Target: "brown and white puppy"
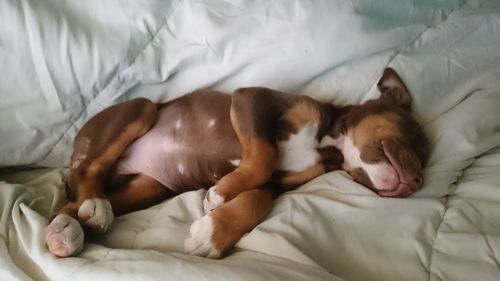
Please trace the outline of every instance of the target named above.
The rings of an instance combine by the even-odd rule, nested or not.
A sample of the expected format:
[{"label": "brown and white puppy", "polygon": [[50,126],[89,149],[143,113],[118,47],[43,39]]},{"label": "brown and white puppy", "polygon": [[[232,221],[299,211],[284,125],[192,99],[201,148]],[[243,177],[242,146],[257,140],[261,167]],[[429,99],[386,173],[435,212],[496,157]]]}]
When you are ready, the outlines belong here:
[{"label": "brown and white puppy", "polygon": [[408,196],[423,186],[422,169],[428,155],[428,143],[420,127],[410,114],[411,97],[405,85],[392,69],[386,69],[378,85],[381,92],[381,97],[360,105],[341,107],[319,102],[305,96],[291,95],[264,88],[241,88],[231,96],[211,91],[198,91],[163,104],[155,104],[145,99],[138,99],[109,107],[89,120],[82,128],[75,139],[67,191],[70,202],[61,209],[46,229],[46,240],[49,250],[58,257],[65,257],[77,254],[83,247],[84,233],[82,227],[101,233],[107,230],[115,216],[151,206],[179,193],[200,188],[210,188],[203,203],[206,215],[193,223],[185,243],[186,252],[209,257],[221,257],[244,235],[264,219],[271,212],[273,198],[284,191],[292,189],[326,172],[343,168],[357,181],[367,186],[381,196],[396,197]]}]

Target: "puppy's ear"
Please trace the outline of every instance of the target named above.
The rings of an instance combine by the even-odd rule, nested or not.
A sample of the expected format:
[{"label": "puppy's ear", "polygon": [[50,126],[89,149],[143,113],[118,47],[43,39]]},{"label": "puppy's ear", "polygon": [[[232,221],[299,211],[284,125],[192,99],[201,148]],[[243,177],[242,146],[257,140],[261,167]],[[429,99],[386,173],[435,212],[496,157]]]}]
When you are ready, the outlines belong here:
[{"label": "puppy's ear", "polygon": [[383,100],[390,101],[395,103],[404,109],[410,112],[411,108],[412,98],[406,86],[397,73],[391,68],[385,68],[382,76],[377,85],[381,93],[380,99]]}]

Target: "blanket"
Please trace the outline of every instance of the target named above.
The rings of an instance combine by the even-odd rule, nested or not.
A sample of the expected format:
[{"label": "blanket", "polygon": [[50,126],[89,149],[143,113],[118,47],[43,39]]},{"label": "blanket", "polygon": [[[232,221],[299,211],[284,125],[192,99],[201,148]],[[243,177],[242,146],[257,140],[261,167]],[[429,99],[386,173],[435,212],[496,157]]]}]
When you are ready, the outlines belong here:
[{"label": "blanket", "polygon": [[[379,0],[323,1],[289,0],[263,1],[185,0],[55,1],[0,1],[0,168],[0,280],[500,280],[500,26],[500,2],[493,0],[391,1]],[[44,242],[44,230],[51,217],[65,202],[64,187],[73,139],[86,120],[107,106],[141,96],[157,102],[167,101],[197,89],[207,88],[229,93],[244,86],[264,86],[341,105],[361,103],[377,96],[376,83],[386,65],[394,68],[406,83],[413,97],[413,113],[430,139],[432,151],[426,167],[424,188],[407,199],[381,198],[355,182],[343,171],[331,172],[279,197],[267,219],[242,238],[227,258],[214,260],[187,255],[183,248],[190,224],[202,215],[203,190],[185,193],[153,207],[116,218],[108,234],[88,236],[84,251],[77,257],[58,259],[49,253]]]}]

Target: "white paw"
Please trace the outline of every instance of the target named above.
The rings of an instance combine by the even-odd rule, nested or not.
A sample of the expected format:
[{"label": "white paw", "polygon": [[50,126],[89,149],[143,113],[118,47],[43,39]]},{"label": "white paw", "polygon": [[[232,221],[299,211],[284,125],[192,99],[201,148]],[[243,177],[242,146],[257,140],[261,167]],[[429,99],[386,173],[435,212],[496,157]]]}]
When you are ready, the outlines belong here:
[{"label": "white paw", "polygon": [[215,190],[217,186],[212,186],[207,192],[203,201],[203,208],[205,213],[208,213],[224,203],[224,198],[218,194]]},{"label": "white paw", "polygon": [[51,223],[47,226],[46,231],[45,240],[50,252],[59,257],[66,257],[78,254],[83,249],[84,235],[83,229],[78,221],[70,216],[65,214],[60,214],[53,219]]},{"label": "white paw", "polygon": [[217,249],[212,241],[213,232],[214,230],[213,225],[213,221],[210,215],[205,215],[205,216],[197,220],[191,225],[190,230],[190,236],[185,241],[185,251],[193,255],[201,256],[209,258],[219,258],[221,255],[221,251]]},{"label": "white paw", "polygon": [[78,217],[81,223],[93,230],[99,233],[103,233],[107,231],[113,220],[114,216],[112,211],[112,207],[109,201],[104,199],[93,198],[95,199],[88,199],[83,202],[78,211]]}]

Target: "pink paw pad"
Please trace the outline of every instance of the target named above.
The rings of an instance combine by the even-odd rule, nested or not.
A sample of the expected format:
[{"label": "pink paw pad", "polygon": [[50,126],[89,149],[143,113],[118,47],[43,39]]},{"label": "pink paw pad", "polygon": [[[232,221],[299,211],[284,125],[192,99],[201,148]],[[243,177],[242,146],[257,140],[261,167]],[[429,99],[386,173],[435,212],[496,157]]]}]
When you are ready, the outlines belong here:
[{"label": "pink paw pad", "polygon": [[67,257],[78,254],[83,249],[84,235],[83,229],[78,221],[70,216],[65,214],[60,214],[53,219],[51,223],[47,226],[45,235],[46,243],[50,252],[59,257]]}]

